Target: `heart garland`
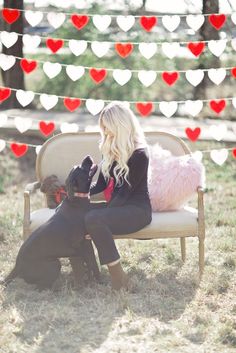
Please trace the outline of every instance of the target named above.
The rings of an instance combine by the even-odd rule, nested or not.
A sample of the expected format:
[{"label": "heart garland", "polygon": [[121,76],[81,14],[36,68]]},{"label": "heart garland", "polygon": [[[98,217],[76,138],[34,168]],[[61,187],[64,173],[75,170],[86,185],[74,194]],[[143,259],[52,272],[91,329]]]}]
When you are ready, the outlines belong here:
[{"label": "heart garland", "polygon": [[10,97],[11,93],[11,89],[9,88],[0,88],[0,104],[4,101],[6,100]]},{"label": "heart garland", "polygon": [[201,128],[199,127],[197,127],[194,129],[187,127],[185,130],[185,132],[187,136],[191,141],[195,142],[198,138],[199,137],[201,132]]},{"label": "heart garland", "polygon": [[115,43],[115,49],[118,54],[123,58],[126,58],[127,57],[132,53],[133,49],[133,44],[129,43],[123,44],[125,43]]},{"label": "heart garland", "polygon": [[152,102],[147,102],[145,103],[139,102],[136,103],[136,108],[138,112],[139,113],[143,116],[147,116],[151,114],[153,110],[154,106]]},{"label": "heart garland", "polygon": [[140,20],[140,24],[142,28],[143,28],[148,32],[150,32],[157,23],[158,21],[156,17],[152,16],[151,17],[141,16]]},{"label": "heart garland", "polygon": [[9,24],[11,24],[17,21],[20,16],[20,11],[17,9],[11,9],[5,8],[0,12],[2,12],[2,16],[4,20],[5,21]]},{"label": "heart garland", "polygon": [[58,52],[63,46],[64,45],[64,41],[60,39],[54,39],[50,38],[46,40],[46,45],[54,54]]},{"label": "heart garland", "polygon": [[21,59],[20,62],[21,69],[27,74],[28,74],[34,71],[37,67],[37,61],[34,60],[30,61],[24,58],[25,59]]},{"label": "heart garland", "polygon": [[77,30],[81,30],[83,28],[87,25],[89,21],[89,17],[86,15],[80,15],[75,14],[71,15],[71,18],[70,18],[73,25]]},{"label": "heart garland", "polygon": [[39,129],[44,136],[48,136],[53,133],[54,129],[55,131],[55,126],[54,122],[50,122],[40,121],[39,124]]},{"label": "heart garland", "polygon": [[23,157],[21,156],[25,155],[28,150],[28,145],[24,144],[12,143],[10,145],[11,150],[16,157]]},{"label": "heart garland", "polygon": [[69,98],[64,98],[63,102],[65,106],[70,112],[74,112],[79,106],[80,108],[81,102],[81,100],[77,98],[71,98],[67,97]]},{"label": "heart garland", "polygon": [[89,71],[90,76],[96,84],[98,84],[102,82],[105,78],[107,74],[107,71],[104,69],[99,69],[91,68]]}]

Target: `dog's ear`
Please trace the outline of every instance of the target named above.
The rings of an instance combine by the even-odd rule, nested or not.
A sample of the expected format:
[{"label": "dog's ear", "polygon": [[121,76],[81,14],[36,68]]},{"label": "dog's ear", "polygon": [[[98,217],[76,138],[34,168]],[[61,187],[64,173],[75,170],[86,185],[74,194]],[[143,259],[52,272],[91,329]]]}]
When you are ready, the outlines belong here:
[{"label": "dog's ear", "polygon": [[91,180],[97,171],[98,167],[96,164],[93,164],[90,170],[89,175],[89,179]]},{"label": "dog's ear", "polygon": [[92,165],[93,165],[93,161],[90,155],[89,155],[87,156],[83,159],[83,160],[81,164],[81,167],[87,171],[89,171]]}]

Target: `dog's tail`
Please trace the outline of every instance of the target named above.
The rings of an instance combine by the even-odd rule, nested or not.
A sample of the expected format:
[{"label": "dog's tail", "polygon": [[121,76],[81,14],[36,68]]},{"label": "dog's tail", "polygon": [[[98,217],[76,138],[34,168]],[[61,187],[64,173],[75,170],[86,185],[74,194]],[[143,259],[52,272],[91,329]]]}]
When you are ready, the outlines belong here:
[{"label": "dog's tail", "polygon": [[18,272],[16,267],[16,265],[6,278],[0,281],[0,284],[6,287],[10,282],[18,276]]}]

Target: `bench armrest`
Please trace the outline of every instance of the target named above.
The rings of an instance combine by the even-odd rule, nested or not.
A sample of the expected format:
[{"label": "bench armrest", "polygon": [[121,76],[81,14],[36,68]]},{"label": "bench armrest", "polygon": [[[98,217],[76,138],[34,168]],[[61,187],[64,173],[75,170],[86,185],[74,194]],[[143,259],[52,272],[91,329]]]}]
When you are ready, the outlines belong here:
[{"label": "bench armrest", "polygon": [[26,185],[24,192],[24,207],[23,226],[23,239],[26,239],[29,234],[30,218],[30,194],[34,192],[38,189],[40,188],[41,183],[37,181],[37,182],[30,183]]},{"label": "bench armrest", "polygon": [[197,188],[198,200],[198,216],[199,230],[199,234],[201,234],[201,237],[204,238],[205,236],[205,222],[204,205],[204,194],[206,191],[207,190],[200,186]]}]

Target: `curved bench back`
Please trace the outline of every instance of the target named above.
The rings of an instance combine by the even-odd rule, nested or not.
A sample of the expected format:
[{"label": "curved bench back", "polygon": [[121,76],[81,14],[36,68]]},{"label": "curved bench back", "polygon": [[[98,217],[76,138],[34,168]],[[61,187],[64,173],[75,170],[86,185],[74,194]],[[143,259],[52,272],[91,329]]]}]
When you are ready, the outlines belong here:
[{"label": "curved bench back", "polygon": [[[101,154],[98,146],[101,134],[98,132],[79,132],[77,133],[64,133],[56,135],[45,142],[40,150],[36,160],[36,174],[39,181],[41,181],[46,177],[55,174],[59,179],[63,183],[73,165],[79,164],[86,155],[91,155],[97,165],[101,160]],[[170,150],[176,156],[187,154],[191,152],[186,144],[179,138],[166,132],[150,131],[145,133],[148,144],[151,145],[158,143],[162,146],[162,148]],[[98,174],[99,170],[95,173]]]}]

